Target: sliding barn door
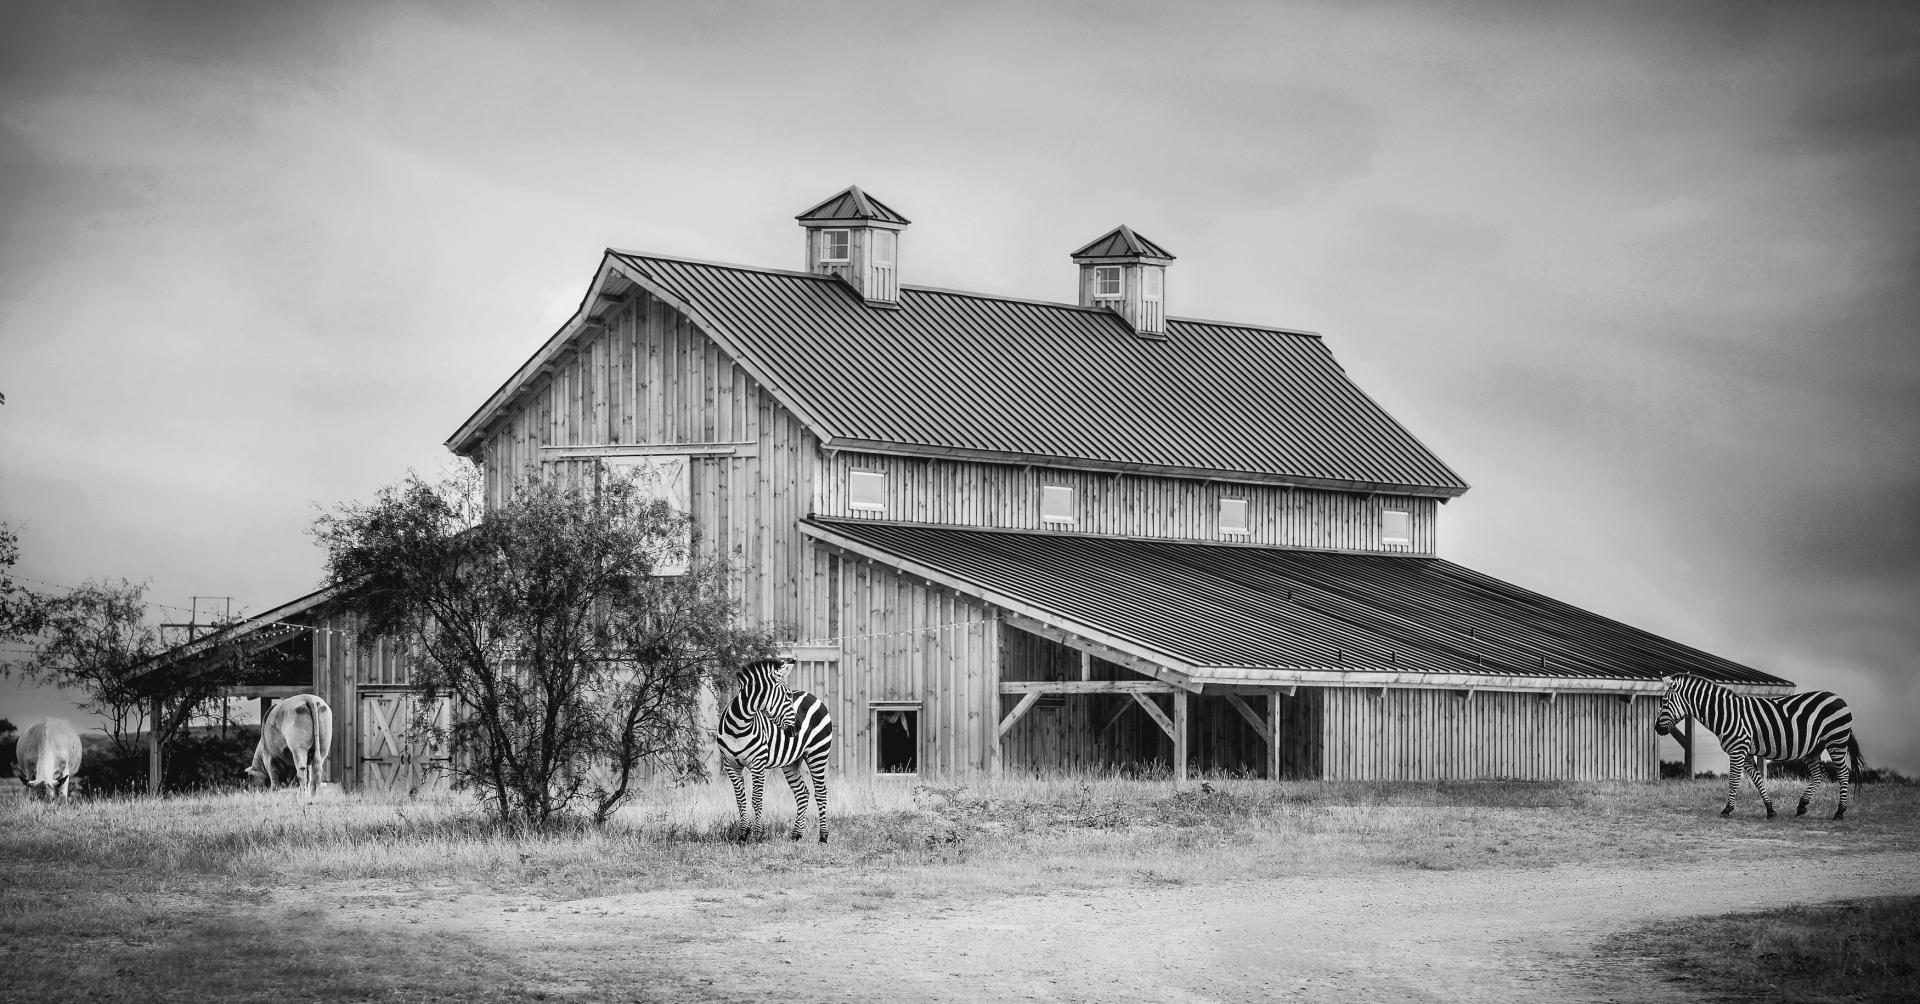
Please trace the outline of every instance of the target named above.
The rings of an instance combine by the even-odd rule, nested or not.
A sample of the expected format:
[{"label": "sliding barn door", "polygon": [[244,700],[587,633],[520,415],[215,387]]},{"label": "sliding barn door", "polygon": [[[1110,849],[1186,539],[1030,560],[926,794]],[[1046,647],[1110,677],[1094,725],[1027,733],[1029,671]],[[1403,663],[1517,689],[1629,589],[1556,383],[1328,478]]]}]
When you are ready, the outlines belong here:
[{"label": "sliding barn door", "polygon": [[[448,780],[441,768],[450,761],[443,744],[432,744],[426,736],[411,733],[417,699],[410,691],[370,691],[361,689],[359,783],[365,790],[410,793],[444,791]],[[435,703],[431,720],[436,729],[445,730],[450,723],[451,699],[442,696]]]}]

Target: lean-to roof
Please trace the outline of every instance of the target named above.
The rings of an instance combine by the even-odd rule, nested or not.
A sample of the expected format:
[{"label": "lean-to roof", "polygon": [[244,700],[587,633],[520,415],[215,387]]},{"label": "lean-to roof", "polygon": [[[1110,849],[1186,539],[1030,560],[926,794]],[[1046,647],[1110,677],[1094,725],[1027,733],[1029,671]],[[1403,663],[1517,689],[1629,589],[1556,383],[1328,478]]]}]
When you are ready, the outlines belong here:
[{"label": "lean-to roof", "polygon": [[1320,684],[1559,690],[1658,691],[1661,677],[1681,671],[1756,692],[1778,692],[1792,683],[1437,558],[1297,550],[1264,547],[815,518],[802,525],[819,540],[1057,627],[1138,653],[1201,684]]}]

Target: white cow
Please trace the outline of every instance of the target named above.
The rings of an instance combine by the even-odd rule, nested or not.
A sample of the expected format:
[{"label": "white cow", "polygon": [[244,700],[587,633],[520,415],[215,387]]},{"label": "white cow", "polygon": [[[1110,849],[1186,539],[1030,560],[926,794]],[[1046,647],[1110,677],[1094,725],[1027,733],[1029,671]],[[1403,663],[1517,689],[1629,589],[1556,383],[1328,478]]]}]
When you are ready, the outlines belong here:
[{"label": "white cow", "polygon": [[16,745],[16,772],[25,785],[28,797],[68,798],[74,774],[81,768],[83,749],[79,735],[67,720],[56,718],[48,718],[28,726]]},{"label": "white cow", "polygon": [[263,784],[270,788],[274,785],[273,761],[284,757],[292,760],[299,785],[307,790],[309,801],[316,797],[331,745],[333,722],[330,706],[317,695],[303,694],[284,700],[273,707],[262,724],[261,733],[251,765],[246,771],[256,785]]}]

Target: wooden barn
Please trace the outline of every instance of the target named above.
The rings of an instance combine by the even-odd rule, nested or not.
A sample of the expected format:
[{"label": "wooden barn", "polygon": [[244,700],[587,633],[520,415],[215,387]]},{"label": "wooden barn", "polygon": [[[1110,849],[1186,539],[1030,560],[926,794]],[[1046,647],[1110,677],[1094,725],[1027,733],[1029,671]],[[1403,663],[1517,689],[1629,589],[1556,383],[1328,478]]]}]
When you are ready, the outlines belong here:
[{"label": "wooden barn", "polygon": [[[741,557],[746,617],[775,625],[799,662],[792,682],[825,697],[840,729],[833,767],[845,777],[1136,766],[1326,779],[1650,779],[1658,774],[1654,721],[1661,675],[1685,669],[1749,693],[1787,693],[1791,683],[1491,578],[1435,556],[1441,507],[1469,486],[1347,377],[1318,333],[1172,316],[1174,255],[1123,225],[1072,252],[1059,277],[1072,302],[1047,302],[912,285],[905,216],[853,187],[800,214],[803,268],[752,267],[609,249],[578,311],[452,434],[448,448],[481,464],[493,500],[530,464],[585,480],[640,466],[690,520],[701,546]],[[333,776],[366,786],[410,784],[425,753],[405,749],[393,727],[408,712],[405,662],[385,646],[363,649],[320,592],[249,623],[302,623],[313,684],[339,715]]]}]

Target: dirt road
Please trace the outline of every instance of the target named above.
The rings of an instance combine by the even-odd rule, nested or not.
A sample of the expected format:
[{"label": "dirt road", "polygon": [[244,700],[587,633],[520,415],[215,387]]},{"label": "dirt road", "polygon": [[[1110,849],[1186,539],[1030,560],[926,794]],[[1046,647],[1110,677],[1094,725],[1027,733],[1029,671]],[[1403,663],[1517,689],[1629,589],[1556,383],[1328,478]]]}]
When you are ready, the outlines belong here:
[{"label": "dirt road", "polygon": [[341,909],[370,923],[391,922],[395,913],[480,941],[523,962],[530,986],[555,996],[613,1000],[1044,1001],[1241,1001],[1274,999],[1363,1001],[1651,1001],[1696,999],[1634,965],[1594,958],[1597,939],[1651,920],[1874,895],[1920,894],[1920,851],[1864,853],[1808,861],[1734,843],[1704,864],[1401,872],[1347,877],[1274,877],[1222,885],[1111,889],[979,900],[889,900],[877,909],[810,910],[801,889],[769,916],[764,894],[655,893],[606,897],[545,906],[468,896],[411,906],[349,894]]}]

